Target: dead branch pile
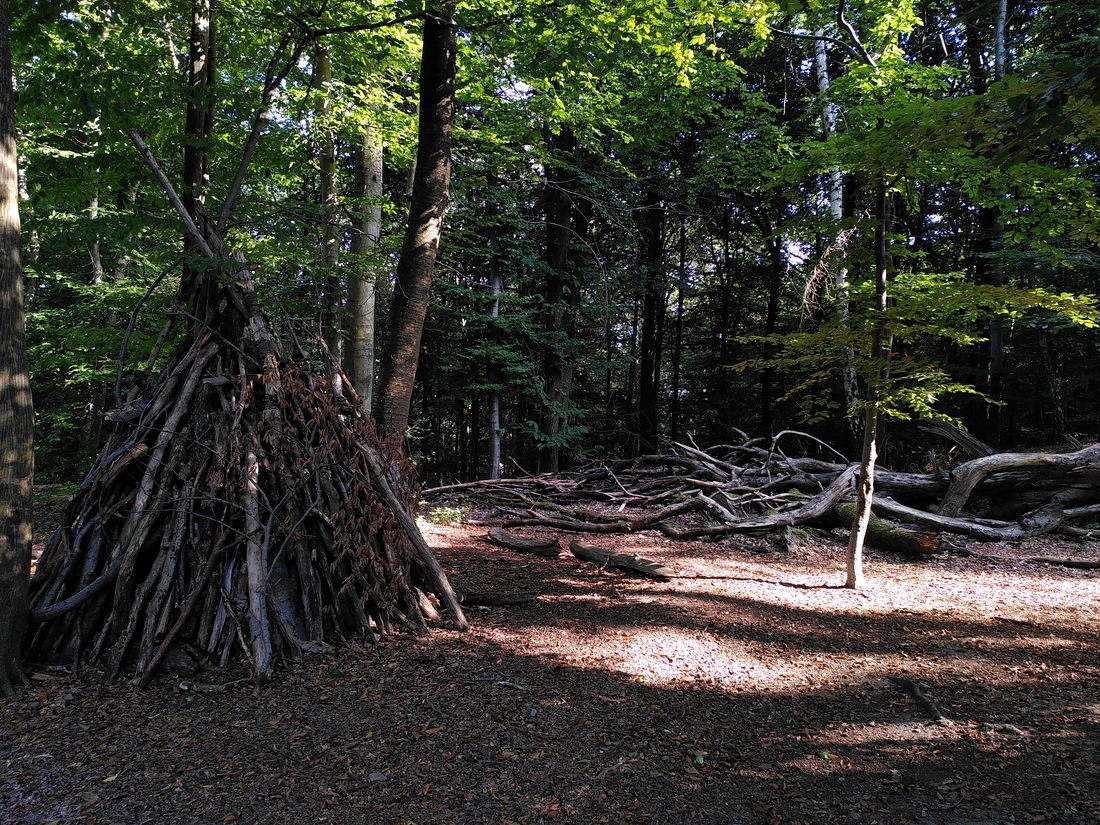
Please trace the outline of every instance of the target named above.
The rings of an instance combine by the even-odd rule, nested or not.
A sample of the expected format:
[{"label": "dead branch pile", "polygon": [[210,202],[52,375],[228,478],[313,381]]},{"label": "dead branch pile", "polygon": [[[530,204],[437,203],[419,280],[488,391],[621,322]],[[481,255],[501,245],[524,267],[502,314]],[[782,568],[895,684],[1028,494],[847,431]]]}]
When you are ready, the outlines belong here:
[{"label": "dead branch pile", "polygon": [[64,519],[43,553],[31,585],[31,623],[25,654],[31,659],[101,666],[109,680],[132,662],[143,684],[171,648],[190,648],[198,658],[224,664],[238,652],[250,659],[257,686],[267,677],[276,656],[297,657],[301,651],[355,635],[373,638],[401,627],[422,632],[437,613],[428,595],[434,595],[461,629],[467,626],[456,596],[408,512],[413,505],[412,471],[395,440],[381,442],[347,380],[339,392],[303,360],[284,357],[261,312],[249,268],[240,256],[230,257],[210,224],[200,233],[160,172],[161,182],[207,262],[192,296],[188,332],[168,360],[147,401],[135,397],[113,416],[115,430],[65,510]]},{"label": "dead branch pile", "polygon": [[446,603],[449,587],[393,513],[393,502],[407,510],[414,498],[405,481],[412,473],[392,444],[380,444],[369,421],[302,362],[263,376],[248,373],[239,356],[218,346],[207,331],[180,349],[138,422],[117,431],[67,506],[63,522],[45,549],[32,584],[32,632],[28,652],[33,659],[101,664],[112,679],[131,656],[141,679],[147,679],[171,645],[186,644],[224,666],[235,650],[249,656],[259,679],[268,672],[273,655],[299,656],[303,643],[339,640],[354,635],[373,637],[399,627],[424,630],[423,591],[435,593]]},{"label": "dead branch pile", "polygon": [[[778,446],[784,437],[832,450],[804,434],[786,431],[773,438],[703,449],[678,443],[672,453],[628,459],[571,473],[450,485],[422,491],[427,504],[447,498],[476,497],[479,502],[494,504],[493,516],[509,527],[536,525],[590,533],[619,533],[654,528],[675,539],[718,537],[739,533],[760,534],[799,524],[835,523],[835,505],[851,497],[858,466],[832,453],[825,458],[787,455]],[[906,473],[881,469],[876,472],[875,514],[937,532],[959,534],[983,541],[1014,540],[1056,531],[1089,538],[1091,532],[1074,523],[1100,516],[1100,444],[1069,453],[998,453],[948,425],[938,424],[933,431],[981,456],[956,466],[952,472]]]}]

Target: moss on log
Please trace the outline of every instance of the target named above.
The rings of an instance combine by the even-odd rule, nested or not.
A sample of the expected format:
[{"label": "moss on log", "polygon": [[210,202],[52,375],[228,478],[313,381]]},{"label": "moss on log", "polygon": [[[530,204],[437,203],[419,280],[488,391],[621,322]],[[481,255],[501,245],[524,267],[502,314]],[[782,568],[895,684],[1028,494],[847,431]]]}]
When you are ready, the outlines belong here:
[{"label": "moss on log", "polygon": [[[872,514],[865,543],[874,548],[913,558],[926,558],[940,550],[938,538],[935,534],[904,527],[881,519]],[[850,528],[855,520],[856,506],[854,502],[841,502],[834,506],[832,513],[837,522],[843,526]]]}]

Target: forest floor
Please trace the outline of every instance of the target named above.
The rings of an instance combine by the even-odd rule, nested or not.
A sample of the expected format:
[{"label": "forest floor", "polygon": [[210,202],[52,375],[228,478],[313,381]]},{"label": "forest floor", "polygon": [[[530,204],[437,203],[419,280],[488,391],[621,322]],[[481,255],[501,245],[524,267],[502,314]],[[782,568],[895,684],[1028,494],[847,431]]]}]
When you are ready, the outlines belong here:
[{"label": "forest floor", "polygon": [[[845,551],[840,536],[814,534],[781,553],[762,538],[706,543],[673,543],[654,532],[597,539],[532,529],[517,532],[559,538],[564,552],[557,560],[517,554],[486,542],[487,526],[467,522],[423,527],[459,592],[533,593],[535,601],[510,607],[469,610],[469,632],[435,629],[425,638],[394,636],[375,646],[353,645],[282,668],[256,697],[246,669],[205,670],[191,681],[163,673],[142,693],[125,680],[102,686],[94,677],[35,671],[34,689],[0,708],[0,820],[7,823],[351,822],[356,823],[891,823],[1096,823],[1100,813],[1100,572],[943,555],[917,563],[868,552],[865,591],[841,590]],[[663,583],[583,565],[565,550],[571,538],[660,560],[680,575]],[[1051,556],[1100,559],[1100,546],[1050,542],[979,547],[1006,557]],[[195,690],[211,683],[225,687],[219,694]]]}]

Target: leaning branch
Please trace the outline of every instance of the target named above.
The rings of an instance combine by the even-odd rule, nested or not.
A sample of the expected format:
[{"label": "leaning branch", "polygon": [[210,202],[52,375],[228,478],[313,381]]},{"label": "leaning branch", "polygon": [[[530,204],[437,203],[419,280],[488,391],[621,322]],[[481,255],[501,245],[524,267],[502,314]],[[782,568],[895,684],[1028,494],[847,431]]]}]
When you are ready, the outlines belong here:
[{"label": "leaning branch", "polygon": [[188,233],[204,256],[213,259],[217,257],[205,238],[193,221],[188,211],[163,170],[137,130],[132,128],[128,133],[131,139],[180,217]]}]

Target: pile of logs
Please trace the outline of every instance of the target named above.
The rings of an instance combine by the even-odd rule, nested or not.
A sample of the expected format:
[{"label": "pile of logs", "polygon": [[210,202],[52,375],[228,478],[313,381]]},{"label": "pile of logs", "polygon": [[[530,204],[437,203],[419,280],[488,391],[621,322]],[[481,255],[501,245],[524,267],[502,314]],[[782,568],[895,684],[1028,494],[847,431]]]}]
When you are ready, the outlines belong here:
[{"label": "pile of logs", "polygon": [[456,595],[409,513],[414,505],[413,474],[396,437],[382,441],[339,366],[329,362],[329,377],[318,373],[300,351],[288,358],[271,331],[243,256],[229,254],[210,219],[199,230],[138,137],[134,136],[188,229],[193,246],[204,259],[191,293],[186,332],[151,387],[136,386],[110,418],[114,423],[110,438],[66,508],[61,524],[40,558],[31,585],[31,613],[25,653],[29,660],[97,667],[109,679],[131,667],[142,684],[171,653],[224,665],[233,657],[248,658],[258,688],[281,655],[291,658],[353,635],[370,638],[398,629],[425,630],[440,604],[458,629],[467,625]]},{"label": "pile of logs", "polygon": [[[844,510],[836,506],[851,497],[858,466],[806,434],[785,431],[774,437],[702,449],[678,442],[668,454],[648,455],[564,474],[455,484],[422,491],[423,501],[430,503],[449,498],[472,498],[495,507],[493,514],[506,526],[536,525],[586,533],[623,533],[655,528],[672,539],[714,538],[736,534],[765,534],[793,526],[844,523]],[[977,456],[947,471],[936,467],[926,474],[877,470],[873,512],[879,517],[916,526],[929,535],[948,532],[987,542],[1012,541],[1056,531],[1081,538],[1094,538],[1086,523],[1100,519],[1100,444],[1067,453],[997,453],[969,435],[938,421],[923,425]],[[791,442],[827,451],[826,458],[788,455],[780,447]]]}]

